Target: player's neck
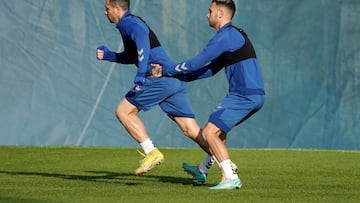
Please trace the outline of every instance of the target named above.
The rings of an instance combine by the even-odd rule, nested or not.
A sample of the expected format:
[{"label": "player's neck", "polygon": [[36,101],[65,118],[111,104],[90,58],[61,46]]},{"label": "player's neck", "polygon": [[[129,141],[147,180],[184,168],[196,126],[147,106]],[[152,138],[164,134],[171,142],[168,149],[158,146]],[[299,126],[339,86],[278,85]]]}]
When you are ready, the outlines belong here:
[{"label": "player's neck", "polygon": [[119,15],[119,21],[123,18],[125,14],[128,10],[122,10],[121,8]]},{"label": "player's neck", "polygon": [[220,26],[215,27],[215,30],[218,31],[224,26],[230,22],[232,21],[230,20],[224,20],[220,22],[219,25]]}]

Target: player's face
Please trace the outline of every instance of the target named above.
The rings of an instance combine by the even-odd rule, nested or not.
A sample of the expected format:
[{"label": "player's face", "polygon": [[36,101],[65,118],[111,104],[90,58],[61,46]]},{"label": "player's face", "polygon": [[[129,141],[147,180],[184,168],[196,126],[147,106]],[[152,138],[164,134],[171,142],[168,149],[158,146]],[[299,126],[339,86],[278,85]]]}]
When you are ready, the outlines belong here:
[{"label": "player's face", "polygon": [[219,12],[219,7],[215,4],[217,3],[212,3],[209,9],[209,11],[207,15],[209,25],[214,28],[216,29],[219,23],[219,18],[218,20]]},{"label": "player's face", "polygon": [[110,22],[113,23],[117,23],[119,20],[118,13],[118,9],[117,7],[113,7],[109,2],[109,0],[106,0],[105,6],[105,10],[104,13],[107,17]]}]

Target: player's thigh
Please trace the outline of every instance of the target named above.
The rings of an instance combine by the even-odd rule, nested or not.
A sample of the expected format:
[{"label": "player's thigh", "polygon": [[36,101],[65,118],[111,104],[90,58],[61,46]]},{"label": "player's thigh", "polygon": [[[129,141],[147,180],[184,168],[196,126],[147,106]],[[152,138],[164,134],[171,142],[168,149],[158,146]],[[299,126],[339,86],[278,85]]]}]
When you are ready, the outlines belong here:
[{"label": "player's thigh", "polygon": [[219,106],[218,106],[209,117],[209,121],[226,133],[230,131],[230,130],[241,122],[248,118],[255,112],[260,109],[263,103],[263,97],[260,95],[249,96],[233,95],[227,95],[221,102]]},{"label": "player's thigh", "polygon": [[159,104],[161,109],[172,119],[174,119],[174,117],[195,118],[190,102],[185,89],[182,90],[177,92],[173,94],[167,98],[162,102]]},{"label": "player's thigh", "polygon": [[133,113],[137,114],[140,110],[134,105],[131,103],[125,98],[118,104],[118,105],[116,109],[116,112],[115,112],[118,117],[122,116],[123,115],[128,115]]},{"label": "player's thigh", "polygon": [[145,84],[139,88],[134,88],[129,91],[126,95],[126,99],[135,106],[141,110],[146,111],[161,103],[173,94],[180,89],[180,80],[173,78],[157,78],[159,79],[151,78],[146,78]]}]

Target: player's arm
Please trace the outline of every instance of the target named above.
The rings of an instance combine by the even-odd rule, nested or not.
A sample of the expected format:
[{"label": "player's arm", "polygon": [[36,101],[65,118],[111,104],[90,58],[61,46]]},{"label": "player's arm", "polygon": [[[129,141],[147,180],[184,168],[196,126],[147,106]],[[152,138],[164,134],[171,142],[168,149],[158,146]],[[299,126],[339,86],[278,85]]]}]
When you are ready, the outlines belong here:
[{"label": "player's arm", "polygon": [[201,68],[183,75],[182,78],[186,79],[185,80],[185,81],[190,82],[192,81],[206,78],[211,77],[218,73],[223,67],[216,59],[209,64]]},{"label": "player's arm", "polygon": [[[179,74],[174,77],[179,77],[183,80],[189,82],[196,80],[207,78],[212,76],[218,73],[224,66],[218,60],[214,60],[214,61],[207,65],[201,68],[196,70],[180,76]],[[150,73],[153,78],[158,78],[163,76],[162,72],[163,66],[162,66],[159,64],[151,64],[153,68]]]},{"label": "player's arm", "polygon": [[[195,57],[191,59],[181,63],[173,65],[174,66],[168,66],[164,65],[163,68],[162,74],[165,76],[176,76],[185,75],[192,72],[198,71],[199,69],[208,68],[212,68],[212,67],[217,64],[212,62],[223,52],[223,46],[221,46],[221,42],[219,40],[213,39],[212,39],[204,49]],[[206,66],[210,64],[213,64],[210,66]],[[205,70],[200,71],[201,72]]]},{"label": "player's arm", "polygon": [[148,36],[149,36],[149,30],[145,30],[145,29],[136,24],[135,23],[132,27],[133,31],[131,36],[136,45],[137,49],[137,53],[138,65],[137,63],[138,69],[137,74],[134,80],[135,85],[139,85],[140,86],[144,84],[147,70],[150,53],[150,40]]},{"label": "player's arm", "polygon": [[107,61],[119,63],[124,64],[133,64],[134,62],[127,54],[126,52],[118,53],[110,51],[106,46],[102,45],[97,48],[97,52],[96,52],[98,61],[99,60],[107,60]]},{"label": "player's arm", "polygon": [[137,64],[138,70],[134,80],[135,85],[142,86],[145,82],[146,73],[148,65],[150,54],[150,46],[149,31],[147,28],[145,29],[137,24],[135,24],[130,28],[132,29],[131,33],[131,37],[134,42],[135,42],[137,51]]}]

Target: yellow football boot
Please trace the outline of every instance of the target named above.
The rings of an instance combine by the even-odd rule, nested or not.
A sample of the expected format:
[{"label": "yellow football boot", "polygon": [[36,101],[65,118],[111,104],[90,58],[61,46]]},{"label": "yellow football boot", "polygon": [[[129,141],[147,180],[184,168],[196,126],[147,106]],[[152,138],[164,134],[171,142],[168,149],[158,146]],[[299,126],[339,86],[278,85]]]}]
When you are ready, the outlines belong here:
[{"label": "yellow football boot", "polygon": [[142,175],[148,172],[157,165],[160,165],[164,160],[164,156],[158,149],[154,149],[154,150],[147,154],[146,155],[138,151],[144,158],[141,162],[139,168],[136,169],[134,173],[138,176]]}]

